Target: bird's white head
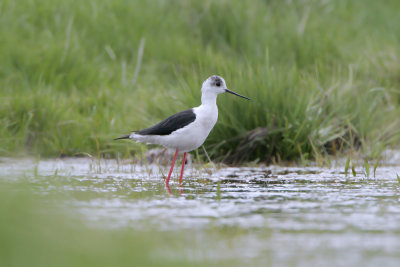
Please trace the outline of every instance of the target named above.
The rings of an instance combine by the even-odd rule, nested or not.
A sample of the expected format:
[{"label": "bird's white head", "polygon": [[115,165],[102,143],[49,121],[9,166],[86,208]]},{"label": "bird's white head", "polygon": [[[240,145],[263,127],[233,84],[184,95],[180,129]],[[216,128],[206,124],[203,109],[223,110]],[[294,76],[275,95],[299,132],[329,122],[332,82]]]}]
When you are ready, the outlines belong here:
[{"label": "bird's white head", "polygon": [[232,91],[227,88],[225,80],[221,77],[216,75],[212,75],[214,76],[211,76],[203,82],[202,87],[202,103],[205,104],[208,102],[213,102],[215,103],[217,95],[223,93],[227,92],[238,96],[249,100],[251,99],[236,93]]},{"label": "bird's white head", "polygon": [[202,93],[205,94],[205,93],[209,94],[213,94],[217,95],[221,93],[224,93],[227,88],[225,81],[222,77],[216,75],[212,75],[214,76],[211,76],[203,82],[202,87]]}]

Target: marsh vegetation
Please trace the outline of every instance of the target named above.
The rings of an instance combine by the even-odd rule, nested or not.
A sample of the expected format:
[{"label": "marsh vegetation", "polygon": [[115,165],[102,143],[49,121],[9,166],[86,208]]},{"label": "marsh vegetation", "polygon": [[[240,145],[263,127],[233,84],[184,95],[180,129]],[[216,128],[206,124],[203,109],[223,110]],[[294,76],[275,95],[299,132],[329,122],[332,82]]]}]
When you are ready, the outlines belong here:
[{"label": "marsh vegetation", "polygon": [[93,2],[69,1],[2,1],[0,8],[1,63],[0,74],[0,154],[4,156],[27,154],[46,156],[74,156],[86,153],[108,157],[126,157],[143,150],[141,146],[112,142],[111,139],[129,131],[146,127],[176,112],[199,104],[201,82],[213,73],[225,77],[229,87],[252,98],[251,104],[239,102],[226,95],[218,97],[220,114],[218,124],[205,144],[214,160],[235,163],[257,160],[266,162],[295,161],[322,159],[326,156],[356,150],[366,156],[377,157],[384,148],[396,145],[399,139],[400,22],[398,1],[385,1],[385,5],[375,1],[173,1],[147,1],[101,0]]}]

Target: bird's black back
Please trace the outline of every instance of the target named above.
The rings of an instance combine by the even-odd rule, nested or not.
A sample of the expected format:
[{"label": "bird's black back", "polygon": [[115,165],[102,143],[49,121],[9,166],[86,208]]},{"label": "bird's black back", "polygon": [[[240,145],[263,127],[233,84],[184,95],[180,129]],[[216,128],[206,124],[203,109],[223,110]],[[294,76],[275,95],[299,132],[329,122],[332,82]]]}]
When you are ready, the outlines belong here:
[{"label": "bird's black back", "polygon": [[171,116],[151,127],[141,130],[135,132],[136,134],[145,135],[168,135],[177,130],[186,126],[191,123],[196,119],[196,115],[193,110],[194,109],[189,109],[175,114]]}]

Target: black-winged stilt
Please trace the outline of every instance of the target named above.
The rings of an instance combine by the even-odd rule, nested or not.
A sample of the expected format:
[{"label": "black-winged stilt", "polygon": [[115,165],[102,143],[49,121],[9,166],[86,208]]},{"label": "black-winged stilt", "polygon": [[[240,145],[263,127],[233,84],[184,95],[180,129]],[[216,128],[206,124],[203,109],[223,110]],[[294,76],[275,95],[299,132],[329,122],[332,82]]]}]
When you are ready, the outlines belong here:
[{"label": "black-winged stilt", "polygon": [[180,112],[171,116],[151,127],[142,130],[134,131],[130,134],[114,139],[132,139],[138,142],[161,145],[165,147],[175,149],[175,152],[169,173],[165,183],[168,187],[171,174],[179,151],[184,152],[180,176],[179,185],[182,181],[187,152],[191,151],[201,146],[204,142],[217,121],[218,117],[218,109],[216,103],[217,96],[218,94],[227,92],[249,100],[251,99],[234,92],[228,89],[224,79],[216,75],[213,75],[203,82],[202,87],[201,105],[197,107]]}]

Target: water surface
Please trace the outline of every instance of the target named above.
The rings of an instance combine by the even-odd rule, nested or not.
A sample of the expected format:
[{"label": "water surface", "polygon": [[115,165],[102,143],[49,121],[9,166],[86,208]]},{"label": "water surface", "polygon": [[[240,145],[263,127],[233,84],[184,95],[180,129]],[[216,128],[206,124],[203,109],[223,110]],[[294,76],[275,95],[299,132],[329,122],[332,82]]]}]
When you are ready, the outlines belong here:
[{"label": "water surface", "polygon": [[37,160],[25,159],[2,159],[0,165],[0,177],[10,183],[17,183],[22,180],[29,182],[31,189],[35,194],[60,197],[61,201],[56,201],[55,205],[81,216],[89,226],[102,229],[131,228],[141,231],[151,231],[157,233],[176,232],[177,240],[186,238],[179,235],[186,233],[190,238],[190,243],[178,251],[168,247],[155,248],[155,257],[168,260],[184,257],[193,263],[208,260],[221,263],[232,259],[241,264],[281,266],[285,265],[306,266],[376,266],[380,264],[387,266],[400,266],[400,189],[396,174],[400,172],[400,168],[395,166],[380,166],[373,178],[373,170],[368,178],[362,168],[356,169],[357,175],[345,174],[343,166],[332,168],[306,167],[308,168],[270,166],[214,169],[193,167],[186,170],[183,186],[177,184],[179,168],[175,170],[170,194],[165,186],[164,179],[169,167],[138,165],[112,160],[100,162],[88,159]]}]

